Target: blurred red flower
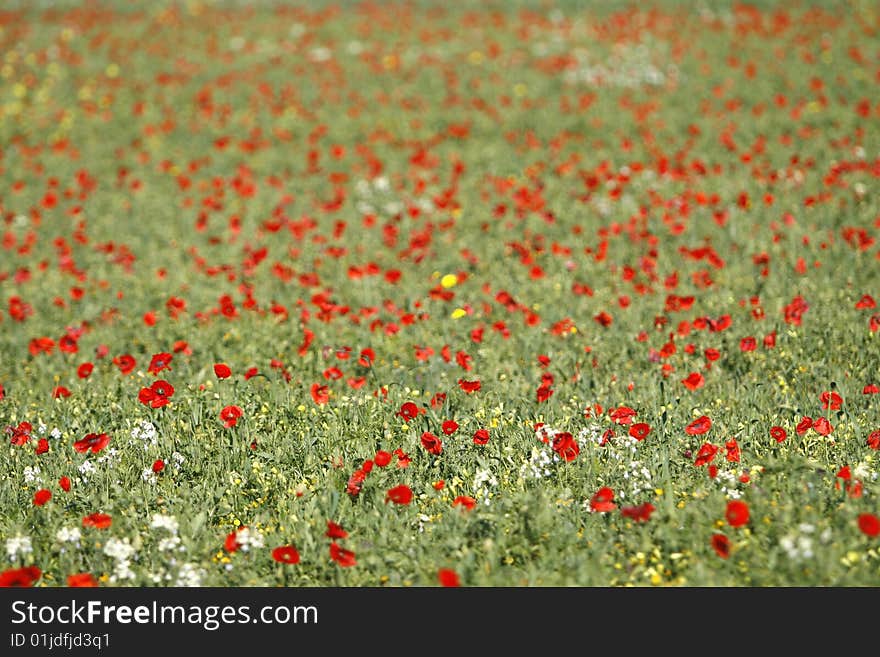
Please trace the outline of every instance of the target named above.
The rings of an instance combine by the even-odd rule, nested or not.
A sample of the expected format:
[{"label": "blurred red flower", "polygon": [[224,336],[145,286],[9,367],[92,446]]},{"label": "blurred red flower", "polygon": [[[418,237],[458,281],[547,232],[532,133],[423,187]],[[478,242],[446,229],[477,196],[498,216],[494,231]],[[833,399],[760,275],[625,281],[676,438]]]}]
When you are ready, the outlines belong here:
[{"label": "blurred red flower", "polygon": [[412,490],[407,486],[402,484],[390,489],[386,492],[385,501],[386,503],[390,501],[396,504],[403,505],[409,505],[413,496]]},{"label": "blurred red flower", "polygon": [[590,507],[593,512],[609,512],[617,508],[617,505],[613,503],[614,493],[612,489],[608,487],[602,487],[590,498]]},{"label": "blurred red flower", "polygon": [[273,549],[272,552],[272,557],[276,562],[288,564],[297,564],[300,560],[300,555],[294,546],[281,546]]},{"label": "blurred red flower", "polygon": [[90,451],[93,453],[97,453],[104,449],[110,442],[110,437],[105,433],[90,433],[78,441],[74,442],[73,446],[76,451],[80,453],[84,453]]},{"label": "blurred red flower", "polygon": [[66,576],[67,587],[97,587],[99,586],[98,582],[92,574],[87,572],[77,573]]},{"label": "blurred red flower", "polygon": [[13,568],[0,572],[0,587],[31,587],[41,577],[42,573],[38,567],[34,566],[27,566],[29,567]]},{"label": "blurred red flower", "polygon": [[174,387],[168,382],[164,380],[157,380],[149,387],[145,387],[141,389],[138,395],[138,399],[142,404],[147,405],[153,408],[159,408],[168,404],[175,391]]},{"label": "blurred red flower", "polygon": [[438,571],[437,575],[440,585],[444,587],[461,587],[459,575],[454,570],[441,568]]},{"label": "blurred red flower", "polygon": [[105,529],[110,527],[112,523],[112,518],[110,515],[102,513],[93,513],[92,515],[86,516],[82,519],[82,523],[83,527],[92,527],[98,529]]},{"label": "blurred red flower", "polygon": [[734,527],[739,527],[748,523],[750,515],[748,504],[740,500],[733,500],[728,502],[725,514],[727,520],[730,525]]},{"label": "blurred red flower", "polygon": [[220,413],[220,418],[223,422],[225,428],[230,428],[236,425],[238,421],[242,416],[243,412],[240,407],[234,405],[230,405],[223,408]]},{"label": "blurred red flower", "polygon": [[717,555],[723,559],[727,559],[730,554],[730,541],[725,535],[717,533],[712,535],[710,542]]},{"label": "blurred red flower", "polygon": [[335,541],[331,543],[329,550],[331,559],[337,563],[340,567],[350,567],[356,565],[355,552],[340,547]]}]

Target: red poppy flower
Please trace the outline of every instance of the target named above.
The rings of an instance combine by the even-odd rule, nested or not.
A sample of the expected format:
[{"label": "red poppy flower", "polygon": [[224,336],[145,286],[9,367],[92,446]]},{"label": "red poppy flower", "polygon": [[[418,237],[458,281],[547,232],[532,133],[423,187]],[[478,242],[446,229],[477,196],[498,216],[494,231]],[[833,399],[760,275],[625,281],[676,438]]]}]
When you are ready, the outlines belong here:
[{"label": "red poppy flower", "polygon": [[777,426],[773,426],[770,430],[770,436],[775,439],[777,443],[781,443],[785,440],[787,436],[787,432],[781,427]]},{"label": "red poppy flower", "polygon": [[28,567],[8,569],[0,573],[0,587],[31,587],[41,577],[42,573],[40,569],[35,566],[28,566]]},{"label": "red poppy flower", "polygon": [[394,451],[394,453],[397,457],[397,468],[404,468],[408,467],[411,461],[411,457],[409,455],[399,448]]},{"label": "red poppy flower", "polygon": [[709,431],[712,425],[711,419],[707,416],[703,415],[693,421],[685,427],[685,432],[690,435],[702,435]]},{"label": "red poppy flower", "polygon": [[614,493],[612,489],[608,487],[602,487],[590,498],[590,507],[593,512],[609,512],[617,508],[617,505],[613,503]]},{"label": "red poppy flower", "polygon": [[802,322],[802,316],[810,307],[808,303],[798,294],[784,309],[784,320],[785,322],[794,326],[800,326]]},{"label": "red poppy flower", "polygon": [[63,386],[57,386],[53,388],[52,397],[55,399],[70,397],[71,393],[69,389]]},{"label": "red poppy flower", "polygon": [[227,378],[231,376],[232,372],[228,365],[224,363],[218,363],[213,365],[213,370],[217,378],[222,380]]},{"label": "red poppy flower", "polygon": [[47,337],[33,338],[29,344],[29,351],[31,355],[35,356],[41,353],[51,354],[54,349],[55,343],[53,339]]},{"label": "red poppy flower", "polygon": [[620,509],[623,516],[632,519],[637,522],[647,522],[655,509],[655,508],[649,501],[637,506],[625,506]]},{"label": "red poppy flower", "polygon": [[158,353],[153,355],[148,366],[148,372],[156,376],[160,372],[166,369],[171,369],[170,365],[173,359],[172,354],[163,352],[164,353]]},{"label": "red poppy flower", "polygon": [[352,473],[346,485],[346,493],[352,496],[356,496],[361,492],[367,473],[364,469],[360,468]]},{"label": "red poppy flower", "polygon": [[10,444],[14,446],[22,446],[30,440],[30,433],[32,430],[32,425],[27,422],[21,422],[15,427],[7,427],[6,430],[11,436],[10,440]]},{"label": "red poppy flower", "polygon": [[639,441],[643,440],[650,433],[651,429],[650,425],[646,423],[635,423],[630,427],[629,431],[629,435]]},{"label": "red poppy flower", "polygon": [[92,515],[86,516],[82,519],[82,523],[83,527],[92,527],[98,529],[105,529],[110,527],[112,523],[112,518],[110,515],[101,513],[93,513]]},{"label": "red poppy flower", "polygon": [[730,541],[725,535],[716,533],[712,535],[710,542],[717,555],[723,559],[727,559],[730,554]]},{"label": "red poppy flower", "polygon": [[871,432],[866,439],[866,443],[870,448],[875,450],[880,449],[880,429]]},{"label": "red poppy flower", "polygon": [[273,559],[277,562],[294,565],[300,562],[300,555],[294,546],[281,546],[273,549],[271,554]]},{"label": "red poppy flower", "polygon": [[59,485],[65,492],[69,492],[71,487],[71,482],[68,476],[62,476],[59,480]]},{"label": "red poppy flower", "polygon": [[453,507],[459,506],[463,507],[466,511],[472,510],[476,505],[476,500],[470,496],[460,495],[455,498],[452,503]]},{"label": "red poppy flower", "polygon": [[33,503],[36,506],[42,506],[48,502],[52,498],[52,493],[47,489],[40,489],[34,494]]},{"label": "red poppy flower", "polygon": [[563,459],[568,462],[575,460],[579,454],[579,445],[571,434],[567,432],[561,432],[553,436],[551,448]]},{"label": "red poppy flower", "polygon": [[320,406],[329,402],[330,394],[329,386],[321,385],[317,383],[313,383],[310,390],[311,395],[314,402]]},{"label": "red poppy flower", "polygon": [[331,559],[337,563],[342,567],[350,567],[356,565],[355,552],[340,547],[335,541],[331,543],[329,550]]},{"label": "red poppy flower", "polygon": [[754,351],[757,347],[757,342],[755,338],[751,336],[741,339],[740,344],[740,350],[743,352],[749,352]]},{"label": "red poppy flower", "polygon": [[404,421],[408,422],[416,418],[419,414],[419,408],[414,402],[406,402],[400,406],[400,410],[396,414],[404,419]]},{"label": "red poppy flower", "polygon": [[138,399],[142,404],[147,405],[153,408],[159,408],[168,404],[175,391],[173,386],[168,382],[164,380],[157,380],[149,387],[142,388],[139,393]]},{"label": "red poppy flower", "polygon": [[237,534],[238,530],[230,532],[225,538],[224,543],[224,548],[227,552],[232,553],[236,552],[242,546],[237,540]]},{"label": "red poppy flower", "polygon": [[458,379],[458,384],[461,389],[462,390],[467,393],[472,393],[481,390],[481,382],[478,380],[470,381],[462,379]]},{"label": "red poppy flower", "polygon": [[823,416],[815,420],[813,424],[813,429],[822,436],[826,436],[833,432],[833,427],[828,420],[828,419]]},{"label": "red poppy flower", "polygon": [[635,410],[628,407],[622,406],[617,408],[609,410],[609,417],[616,423],[622,425],[630,424],[636,414]]},{"label": "red poppy flower", "polygon": [[164,470],[165,466],[165,461],[161,459],[156,459],[151,467],[152,472],[157,474]]},{"label": "red poppy flower", "polygon": [[390,462],[392,457],[391,453],[386,451],[380,450],[376,452],[373,460],[375,464],[379,467],[383,467],[387,466]]},{"label": "red poppy flower", "polygon": [[243,412],[241,408],[235,405],[231,405],[223,408],[220,413],[220,418],[223,422],[225,428],[230,428],[236,425],[240,417],[242,417]]},{"label": "red poppy flower", "polygon": [[84,379],[89,377],[93,373],[94,365],[90,362],[85,362],[80,365],[77,370],[77,374],[79,378]]},{"label": "red poppy flower", "polygon": [[35,449],[35,454],[43,454],[49,451],[49,441],[45,438],[40,438]]},{"label": "red poppy flower", "polygon": [[812,417],[804,416],[801,421],[797,424],[796,428],[796,432],[798,435],[802,435],[806,433],[809,429],[813,427],[813,422]]},{"label": "red poppy flower", "polygon": [[442,453],[442,442],[440,438],[431,433],[426,431],[421,435],[421,444],[430,454],[439,455]]},{"label": "red poppy flower", "polygon": [[459,575],[454,570],[441,568],[438,571],[437,575],[440,585],[444,587],[461,587]]},{"label": "red poppy flower", "polygon": [[609,327],[613,322],[613,317],[608,313],[603,311],[595,315],[593,319],[598,323],[604,327]]},{"label": "red poppy flower", "polygon": [[446,435],[450,435],[454,433],[459,427],[458,423],[453,420],[447,420],[442,423],[441,428],[442,432]]},{"label": "red poppy flower", "polygon": [[412,491],[408,486],[401,484],[387,491],[385,498],[385,502],[391,501],[396,504],[407,505],[411,502],[413,495]]},{"label": "red poppy flower", "polygon": [[696,390],[703,387],[707,380],[698,372],[691,372],[687,377],[681,380],[682,384],[689,390]]},{"label": "red poppy flower", "polygon": [[726,460],[730,462],[739,462],[741,455],[740,449],[736,439],[731,439],[725,443],[726,455]]},{"label": "red poppy flower", "polygon": [[340,525],[332,521],[327,520],[327,529],[324,535],[332,539],[343,539],[348,537],[348,532],[343,529]]},{"label": "red poppy flower", "polygon": [[837,392],[831,391],[825,391],[820,396],[820,401],[823,409],[828,410],[840,410],[843,401],[841,396]]},{"label": "red poppy flower", "polygon": [[118,368],[123,375],[129,374],[136,366],[136,361],[130,354],[124,354],[114,357],[112,361]]},{"label": "red poppy flower", "polygon": [[866,535],[870,537],[875,537],[880,535],[880,518],[873,514],[869,513],[863,513],[858,516],[858,525],[861,531]]},{"label": "red poppy flower", "polygon": [[725,514],[727,520],[730,525],[734,527],[739,527],[748,523],[750,515],[748,505],[744,502],[740,500],[733,500],[728,502]]},{"label": "red poppy flower", "polygon": [[476,430],[473,436],[473,440],[474,444],[480,445],[484,445],[488,443],[490,436],[489,431],[485,429],[481,428],[481,429]]},{"label": "red poppy flower", "polygon": [[[880,393],[880,386],[873,384],[868,384],[863,387],[862,394],[866,395],[871,394],[876,394]],[[2,399],[2,396],[0,396],[0,399]]]},{"label": "red poppy flower", "polygon": [[708,443],[704,443],[699,449],[695,460],[694,465],[698,467],[711,462],[715,457],[719,449],[718,447]]},{"label": "red poppy flower", "polygon": [[173,349],[174,353],[183,353],[186,355],[191,355],[192,351],[189,345],[186,341],[182,340],[177,340],[173,345]]},{"label": "red poppy flower", "polygon": [[98,434],[94,433],[90,433],[80,440],[75,442],[73,446],[76,451],[80,453],[84,453],[90,451],[93,453],[98,453],[109,444],[110,438],[107,434],[103,433]]},{"label": "red poppy flower", "polygon": [[358,361],[358,365],[365,368],[370,368],[375,359],[375,352],[370,348],[366,348],[360,351]]},{"label": "red poppy flower", "polygon": [[68,587],[98,587],[99,583],[91,573],[84,572],[86,573],[77,573],[68,575],[66,580]]},{"label": "red poppy flower", "polygon": [[864,294],[860,299],[855,305],[855,309],[872,309],[876,307],[876,302],[870,294]]}]

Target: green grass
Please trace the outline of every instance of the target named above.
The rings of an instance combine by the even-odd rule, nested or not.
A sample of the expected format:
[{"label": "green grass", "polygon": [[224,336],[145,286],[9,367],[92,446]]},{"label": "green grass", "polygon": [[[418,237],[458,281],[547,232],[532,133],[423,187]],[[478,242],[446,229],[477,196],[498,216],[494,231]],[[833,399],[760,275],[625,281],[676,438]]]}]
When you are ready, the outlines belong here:
[{"label": "green grass", "polygon": [[[876,519],[878,401],[865,387],[880,383],[877,309],[856,307],[865,294],[878,298],[878,14],[868,3],[708,4],[657,3],[649,10],[620,2],[481,4],[416,3],[369,11],[366,5],[109,4],[6,8],[0,34],[0,195],[4,240],[0,256],[0,427],[33,426],[27,443],[0,448],[0,571],[35,565],[40,586],[65,586],[69,575],[89,572],[101,586],[435,586],[440,569],[453,569],[465,586],[874,586],[880,584]],[[560,460],[536,429],[570,433],[580,449],[573,461]],[[176,388],[169,404],[149,409],[137,396],[159,378]],[[628,406],[651,432],[638,442],[610,414]],[[374,465],[354,495],[349,478],[380,450],[393,454],[388,466]],[[92,432],[111,436],[102,452],[78,453],[72,444]],[[735,498],[748,504],[749,521],[733,527],[726,511]],[[592,511],[590,502],[603,486],[613,490],[613,510]],[[827,418],[834,430],[795,432],[803,417]],[[246,525],[254,544],[231,550],[226,537]],[[356,565],[344,566],[331,559],[331,541],[355,554]],[[410,504],[388,502],[386,492],[403,483],[413,491]],[[684,428],[704,414],[713,420],[708,434],[690,435]],[[430,454],[420,442],[426,430],[443,439],[442,453]],[[295,545],[300,562],[278,563],[271,550]],[[219,413],[231,404],[243,410],[237,425],[225,428]],[[694,465],[704,443],[720,448],[710,465]],[[151,357],[172,352],[170,369],[148,372]],[[83,517],[108,513],[109,528],[83,527]],[[51,338],[52,353],[31,353],[32,339]],[[112,358],[133,355],[135,370],[123,375]],[[398,413],[407,401],[422,411],[409,422]],[[622,509],[652,505],[641,523]],[[730,541],[726,558],[712,548],[718,534]],[[328,520],[343,526],[346,538],[327,537]],[[681,383],[694,371],[705,378],[695,391]],[[799,296],[808,306],[799,318],[786,311]],[[823,408],[821,394],[834,391],[841,407]],[[176,529],[152,526],[156,515],[174,518]],[[69,352],[59,349],[64,333],[79,333]],[[213,364],[228,363],[233,376],[218,380]],[[315,401],[314,384],[327,386],[329,402]],[[43,506],[32,503],[41,488],[53,494]],[[59,531],[76,528],[79,540],[59,540]],[[466,393],[458,381],[480,381],[479,391]],[[149,421],[154,439],[132,434]],[[783,443],[770,437],[774,425],[788,432]],[[486,445],[472,441],[478,429],[490,431]],[[88,379],[76,374],[85,361],[95,366]],[[447,437],[440,427],[451,418],[459,428]],[[475,500],[472,510],[453,503],[462,495]],[[553,393],[541,402],[542,374]],[[731,317],[722,331],[707,322]]]}]

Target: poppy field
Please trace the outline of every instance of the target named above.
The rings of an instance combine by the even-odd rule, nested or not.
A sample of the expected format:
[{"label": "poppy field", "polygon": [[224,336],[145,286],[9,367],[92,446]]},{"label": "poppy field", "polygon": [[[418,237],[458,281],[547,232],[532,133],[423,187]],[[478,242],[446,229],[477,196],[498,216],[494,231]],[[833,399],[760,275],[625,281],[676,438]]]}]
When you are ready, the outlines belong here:
[{"label": "poppy field", "polygon": [[0,23],[0,585],[45,587],[440,586],[880,586],[880,192],[880,12],[873,2],[666,2],[247,3],[194,1],[176,3],[4,3]]}]

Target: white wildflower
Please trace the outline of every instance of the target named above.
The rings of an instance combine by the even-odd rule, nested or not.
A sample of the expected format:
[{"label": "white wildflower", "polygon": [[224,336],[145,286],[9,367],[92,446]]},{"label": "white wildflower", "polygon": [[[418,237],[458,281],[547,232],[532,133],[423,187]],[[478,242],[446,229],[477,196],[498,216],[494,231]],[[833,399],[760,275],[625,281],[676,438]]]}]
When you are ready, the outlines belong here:
[{"label": "white wildflower", "polygon": [[264,546],[264,538],[259,532],[246,527],[241,527],[236,534],[236,541],[239,545],[241,550],[245,552],[249,551],[252,548],[260,548]]},{"label": "white wildflower", "polygon": [[56,533],[56,540],[61,543],[74,543],[78,544],[81,538],[81,530],[77,527],[61,527]]},{"label": "white wildflower", "polygon": [[180,537],[176,535],[171,535],[173,536],[166,537],[160,540],[157,547],[159,551],[170,551],[176,549],[180,547],[181,541]]},{"label": "white wildflower", "polygon": [[176,518],[170,515],[158,514],[153,514],[151,522],[150,529],[163,529],[173,534],[178,533],[179,524]]},{"label": "white wildflower", "polygon": [[19,555],[23,556],[33,551],[31,540],[28,536],[17,535],[6,540],[6,551],[9,558],[14,560]]},{"label": "white wildflower", "polygon": [[40,475],[41,471],[39,466],[26,466],[23,471],[23,478],[25,483],[32,483],[40,481]]},{"label": "white wildflower", "polygon": [[123,559],[116,562],[113,573],[110,578],[110,582],[117,582],[123,580],[131,580],[135,579],[136,575],[131,569],[131,562],[127,559]]},{"label": "white wildflower", "polygon": [[182,587],[197,587],[201,586],[201,582],[204,575],[204,570],[199,568],[195,564],[189,563],[183,563],[179,569],[175,586]]},{"label": "white wildflower", "polygon": [[123,539],[111,538],[107,540],[103,550],[104,554],[118,561],[128,560],[134,554],[135,550],[131,544],[130,539],[127,537]]},{"label": "white wildflower", "polygon": [[119,451],[115,448],[107,448],[100,457],[97,458],[97,463],[107,463],[113,461],[118,461],[120,457]]}]

